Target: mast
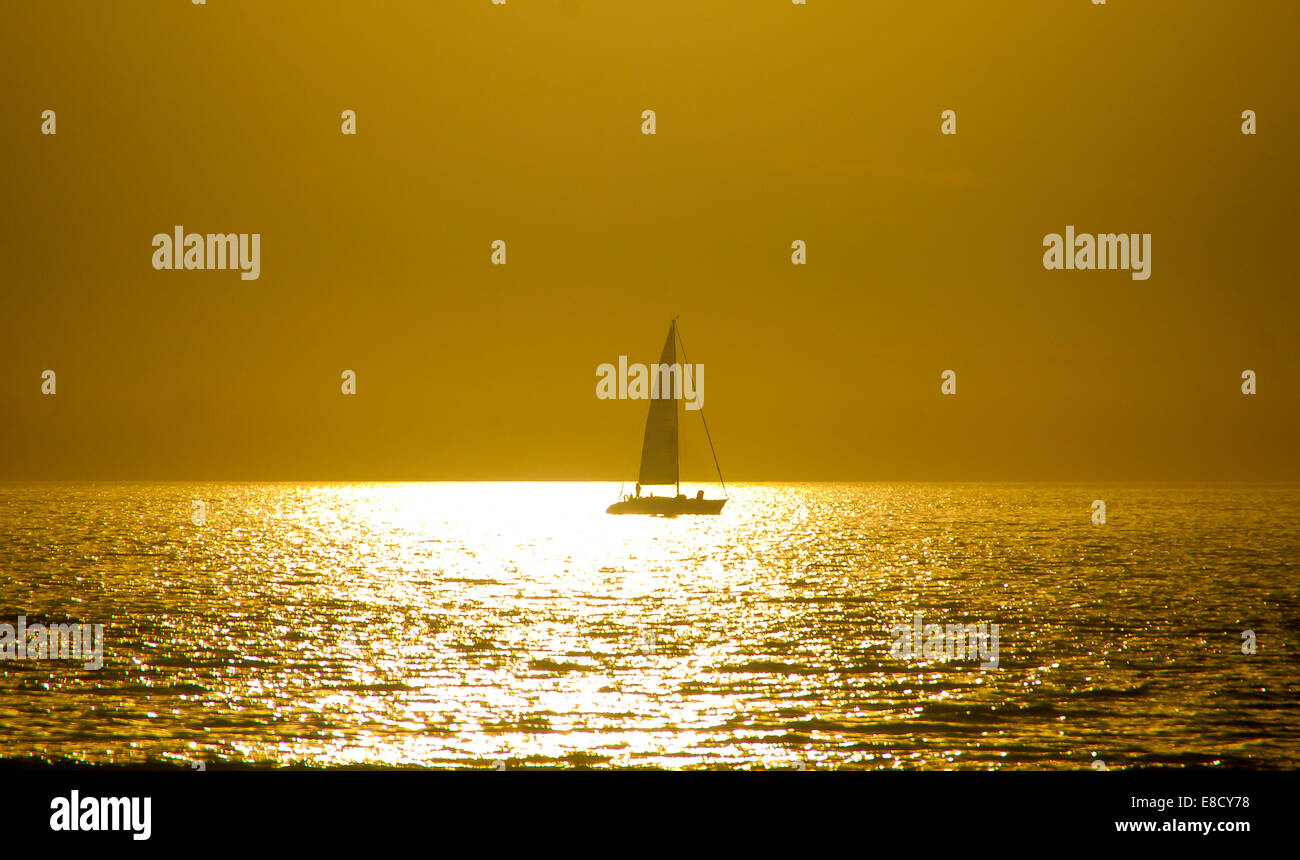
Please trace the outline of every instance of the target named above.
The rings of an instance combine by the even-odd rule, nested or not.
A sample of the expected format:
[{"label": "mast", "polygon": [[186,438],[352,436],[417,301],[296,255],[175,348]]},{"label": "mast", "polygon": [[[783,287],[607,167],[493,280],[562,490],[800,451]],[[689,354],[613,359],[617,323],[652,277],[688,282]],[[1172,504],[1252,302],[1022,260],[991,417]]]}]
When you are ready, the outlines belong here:
[{"label": "mast", "polygon": [[[677,464],[676,473],[677,480],[675,496],[680,496],[680,408],[674,396],[673,403],[674,433],[677,443],[674,451]],[[670,323],[671,333],[670,337],[680,341],[680,335],[677,331],[676,318],[675,316]],[[685,355],[683,348],[683,360]]]}]

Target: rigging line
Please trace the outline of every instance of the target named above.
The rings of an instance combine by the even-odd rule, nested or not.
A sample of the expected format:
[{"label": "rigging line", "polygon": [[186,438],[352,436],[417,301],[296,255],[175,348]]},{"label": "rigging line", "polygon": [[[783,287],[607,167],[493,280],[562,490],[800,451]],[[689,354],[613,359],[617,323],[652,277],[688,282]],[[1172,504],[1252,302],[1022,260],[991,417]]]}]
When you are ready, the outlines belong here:
[{"label": "rigging line", "polygon": [[[715,449],[713,445],[702,405],[701,404],[700,413],[708,441],[725,499],[726,495],[725,481],[723,478]],[[681,348],[683,360],[683,365],[689,364],[689,362],[684,345],[684,341],[680,333],[680,328],[676,323],[676,318],[674,318],[674,328]]]}]

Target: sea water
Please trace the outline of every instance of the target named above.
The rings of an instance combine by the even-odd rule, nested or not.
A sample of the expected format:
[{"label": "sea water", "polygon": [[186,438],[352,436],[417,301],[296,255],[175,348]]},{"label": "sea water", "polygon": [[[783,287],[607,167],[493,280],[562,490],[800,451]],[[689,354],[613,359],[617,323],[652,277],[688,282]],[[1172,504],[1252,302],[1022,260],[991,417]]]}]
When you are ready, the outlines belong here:
[{"label": "sea water", "polygon": [[[1300,490],[1293,486],[945,484],[748,484],[732,486],[722,515],[670,519],[605,515],[619,488],[609,484],[87,484],[0,484],[0,623],[103,624],[103,667],[51,656],[0,659],[0,755],[102,763],[508,767],[1063,769],[1162,766],[1293,768],[1300,766]],[[950,646],[949,631],[998,629],[996,663]],[[1106,523],[1093,522],[1095,500],[1106,501]],[[905,630],[915,648],[896,647]]]}]

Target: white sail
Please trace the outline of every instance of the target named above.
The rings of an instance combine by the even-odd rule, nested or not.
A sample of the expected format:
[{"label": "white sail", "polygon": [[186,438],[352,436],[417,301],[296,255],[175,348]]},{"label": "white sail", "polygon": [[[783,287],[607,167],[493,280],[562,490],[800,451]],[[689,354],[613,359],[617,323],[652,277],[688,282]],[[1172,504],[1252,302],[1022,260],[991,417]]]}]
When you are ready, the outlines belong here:
[{"label": "white sail", "polygon": [[[639,477],[640,485],[653,485],[678,484],[678,405],[672,390],[660,393],[660,397],[651,399],[646,423]],[[671,326],[658,363],[671,366],[676,363],[675,322]]]}]

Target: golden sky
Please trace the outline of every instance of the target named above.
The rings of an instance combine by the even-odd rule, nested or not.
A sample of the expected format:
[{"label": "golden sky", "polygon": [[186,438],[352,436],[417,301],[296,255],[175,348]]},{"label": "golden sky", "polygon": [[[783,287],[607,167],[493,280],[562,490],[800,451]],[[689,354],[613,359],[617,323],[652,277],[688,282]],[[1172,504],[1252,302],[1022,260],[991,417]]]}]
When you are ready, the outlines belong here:
[{"label": "golden sky", "polygon": [[[632,480],[647,403],[595,398],[598,364],[654,360],[675,314],[691,360],[707,367],[705,410],[728,479],[1300,480],[1297,269],[1300,4],[1196,0],[1017,0],[1009,2],[710,0],[422,0],[418,2],[51,2],[7,4],[0,33],[4,207],[0,208],[0,478]],[[151,238],[180,224],[193,231],[261,234],[261,277],[242,281],[236,271],[154,271]],[[1042,237],[1070,225],[1085,233],[1152,233],[1152,273],[1044,270]],[[685,477],[712,474],[696,412],[682,415]],[[340,394],[342,370],[357,371],[357,396]],[[507,266],[489,264],[494,239],[508,243]],[[939,394],[943,370],[957,371],[957,395]],[[342,110],[357,111],[357,135],[340,134]],[[1240,393],[1242,370],[1258,373],[1258,395]],[[808,243],[808,265],[791,265],[793,240]],[[958,134],[940,135],[940,114],[955,110]],[[657,111],[657,135],[640,134],[644,109]],[[43,370],[57,371],[57,395],[41,395]],[[40,134],[43,110],[57,111],[57,134]],[[1258,134],[1240,133],[1244,109],[1258,114]]]}]

